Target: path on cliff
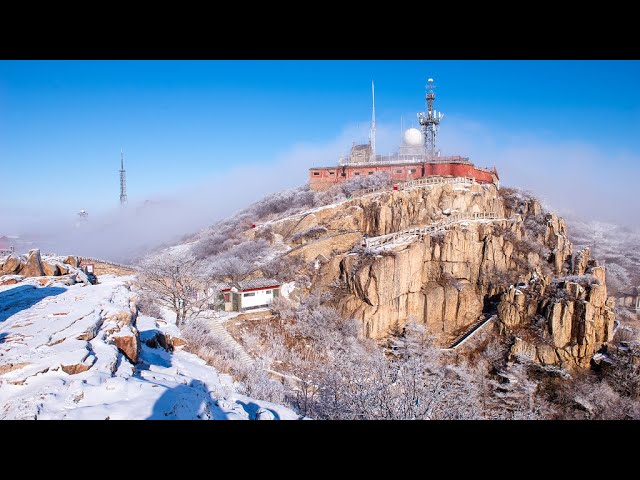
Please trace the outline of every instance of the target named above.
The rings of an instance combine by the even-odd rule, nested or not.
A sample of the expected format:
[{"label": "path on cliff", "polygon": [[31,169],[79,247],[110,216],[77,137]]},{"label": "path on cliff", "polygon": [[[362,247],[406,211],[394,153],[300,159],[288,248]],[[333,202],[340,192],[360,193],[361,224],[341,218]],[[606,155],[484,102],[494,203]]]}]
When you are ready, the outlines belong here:
[{"label": "path on cliff", "polygon": [[441,349],[444,350],[453,350],[461,346],[468,340],[487,325],[491,322],[496,319],[496,315],[493,315],[486,319],[482,319],[478,322],[472,325],[470,329],[456,338],[449,347]]},{"label": "path on cliff", "polygon": [[424,226],[407,229],[396,232],[375,237],[370,237],[365,240],[366,248],[376,248],[400,241],[414,240],[430,234],[445,230],[456,224],[473,221],[506,221],[511,220],[506,218],[498,218],[497,213],[493,212],[465,212],[453,214],[442,220]]}]

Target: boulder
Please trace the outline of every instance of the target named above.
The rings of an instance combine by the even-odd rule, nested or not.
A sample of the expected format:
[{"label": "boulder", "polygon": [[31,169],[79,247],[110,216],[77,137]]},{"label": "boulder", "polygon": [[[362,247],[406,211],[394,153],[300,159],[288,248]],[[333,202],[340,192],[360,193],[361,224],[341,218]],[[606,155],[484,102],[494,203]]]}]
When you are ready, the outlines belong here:
[{"label": "boulder", "polygon": [[85,273],[81,270],[77,269],[73,269],[74,274],[76,283],[80,283],[80,282],[86,285],[91,285],[91,283],[86,273]]},{"label": "boulder", "polygon": [[166,335],[168,342],[173,348],[180,347],[186,345],[187,342],[181,338],[174,336],[170,335]]},{"label": "boulder", "polygon": [[123,310],[115,310],[104,313],[104,329],[109,338],[109,342],[117,347],[120,352],[133,364],[137,363],[141,347],[141,343],[139,331],[136,326],[137,314],[137,310],[135,307],[129,311]]},{"label": "boulder", "polygon": [[26,277],[36,277],[45,275],[43,268],[41,257],[39,249],[33,249],[28,252],[28,254],[26,262],[20,271],[20,274]]},{"label": "boulder", "polygon": [[140,351],[140,341],[136,331],[130,334],[120,335],[111,337],[111,341],[126,358],[133,364],[137,363]]},{"label": "boulder", "polygon": [[64,275],[68,274],[70,270],[68,265],[61,263],[57,262],[56,265],[60,275]]},{"label": "boulder", "polygon": [[12,254],[7,258],[2,266],[2,273],[9,274],[15,274],[19,273],[22,266],[22,262],[18,256]]},{"label": "boulder", "polygon": [[2,286],[16,284],[23,280],[24,277],[20,275],[5,275],[7,276],[0,277],[0,286]]},{"label": "boulder", "polygon": [[48,276],[59,276],[60,272],[57,266],[46,262],[42,262],[42,267],[45,275]]},{"label": "boulder", "polygon": [[74,256],[69,256],[62,262],[73,267],[77,268],[79,265],[80,261],[78,257]]},{"label": "boulder", "polygon": [[78,363],[80,364],[66,365],[61,365],[61,369],[66,373],[70,375],[73,375],[84,372],[88,370],[92,367],[92,364]]}]

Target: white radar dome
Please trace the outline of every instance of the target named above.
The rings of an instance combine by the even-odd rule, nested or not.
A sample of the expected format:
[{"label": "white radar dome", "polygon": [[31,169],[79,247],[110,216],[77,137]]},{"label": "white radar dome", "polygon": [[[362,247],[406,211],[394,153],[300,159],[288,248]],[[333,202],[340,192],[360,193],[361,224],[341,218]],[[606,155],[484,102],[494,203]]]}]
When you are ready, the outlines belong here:
[{"label": "white radar dome", "polygon": [[412,146],[418,146],[423,143],[422,132],[415,128],[410,128],[404,132],[403,139],[405,144]]}]

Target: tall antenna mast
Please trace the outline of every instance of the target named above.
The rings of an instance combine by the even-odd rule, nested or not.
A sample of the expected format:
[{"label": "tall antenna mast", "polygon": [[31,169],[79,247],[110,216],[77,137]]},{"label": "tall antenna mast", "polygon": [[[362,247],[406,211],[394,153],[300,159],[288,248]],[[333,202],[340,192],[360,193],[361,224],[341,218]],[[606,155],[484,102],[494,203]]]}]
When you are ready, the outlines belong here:
[{"label": "tall antenna mast", "polygon": [[429,78],[427,81],[426,91],[427,113],[422,112],[418,114],[418,119],[425,136],[425,147],[428,156],[432,158],[439,156],[439,152],[436,148],[436,139],[439,128],[439,124],[444,115],[442,112],[438,112],[433,109],[433,105],[435,98],[433,79]]},{"label": "tall antenna mast", "polygon": [[124,168],[123,151],[121,147],[121,168],[119,172],[120,174],[120,204],[123,205],[127,202],[126,185],[126,172]]},{"label": "tall antenna mast", "polygon": [[376,130],[375,107],[375,96],[374,83],[372,80],[372,119],[370,136],[371,156],[372,161],[376,161]]}]

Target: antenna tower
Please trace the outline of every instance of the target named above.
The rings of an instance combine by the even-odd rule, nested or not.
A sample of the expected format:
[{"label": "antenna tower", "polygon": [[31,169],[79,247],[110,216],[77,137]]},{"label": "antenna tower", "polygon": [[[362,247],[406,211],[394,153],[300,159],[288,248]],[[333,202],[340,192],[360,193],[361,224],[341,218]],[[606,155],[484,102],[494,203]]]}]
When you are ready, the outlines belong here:
[{"label": "antenna tower", "polygon": [[120,204],[123,205],[127,202],[126,185],[126,172],[124,168],[123,157],[123,152],[121,148],[121,168],[119,172],[120,174]]},{"label": "antenna tower", "polygon": [[436,148],[436,139],[439,128],[440,121],[444,116],[443,112],[438,112],[433,109],[433,105],[435,98],[433,79],[429,78],[427,82],[426,91],[427,113],[422,112],[418,114],[418,119],[425,137],[425,146],[427,155],[432,158],[440,155],[439,152]]}]

